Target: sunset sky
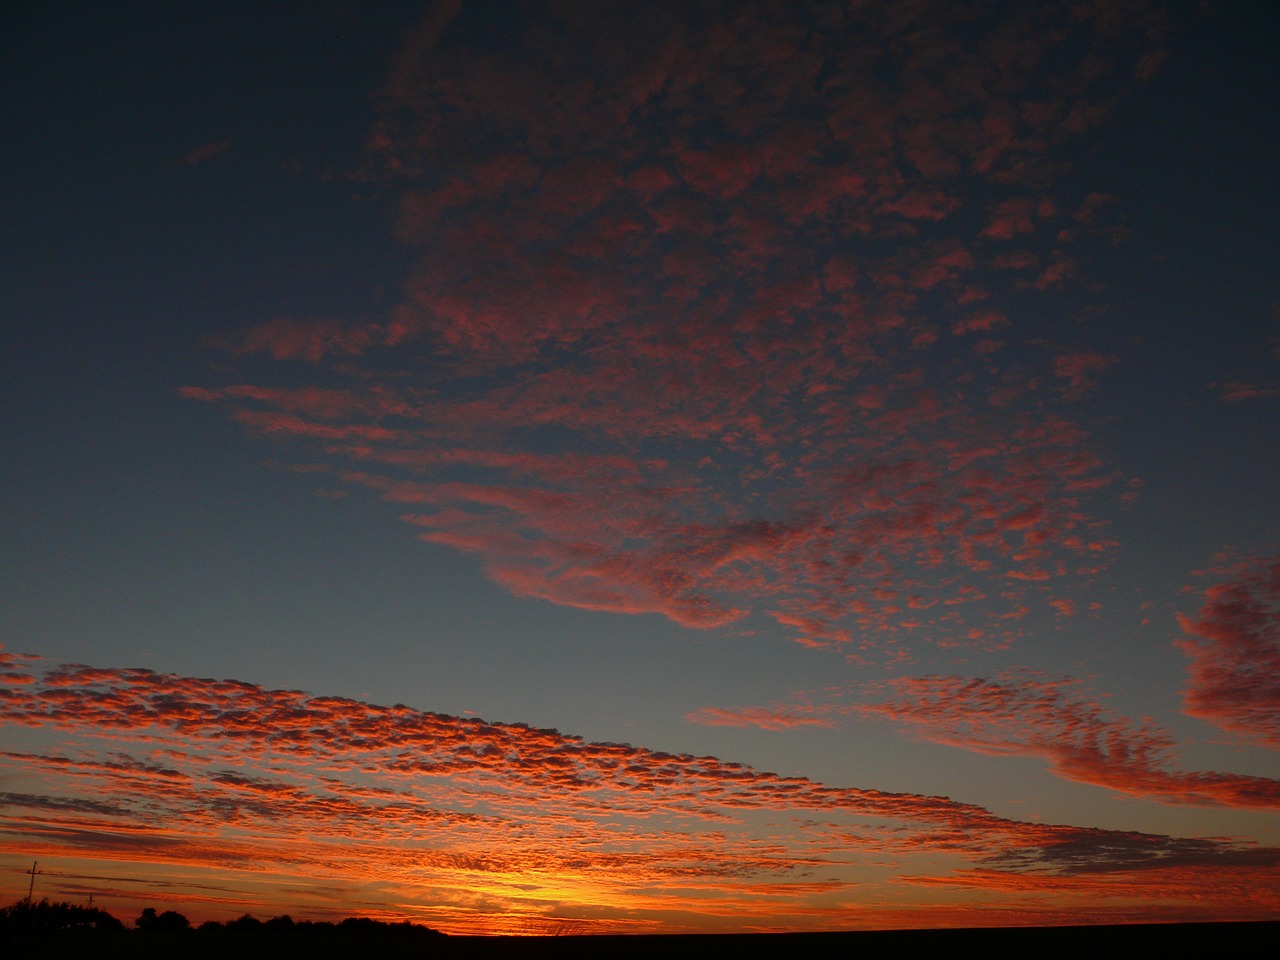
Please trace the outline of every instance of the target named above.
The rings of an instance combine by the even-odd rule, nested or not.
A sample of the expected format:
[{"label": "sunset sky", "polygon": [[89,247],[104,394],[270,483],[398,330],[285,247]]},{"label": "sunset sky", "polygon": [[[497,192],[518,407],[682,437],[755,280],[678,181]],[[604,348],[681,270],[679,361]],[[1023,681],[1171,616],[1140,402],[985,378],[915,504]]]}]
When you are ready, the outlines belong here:
[{"label": "sunset sky", "polygon": [[1280,64],[1280,5],[1267,2],[567,2],[332,3],[6,3],[0,11],[0,498],[0,901],[25,897],[35,860],[37,897],[95,903],[128,921],[149,905],[203,919],[368,915],[472,933],[750,931],[1280,918]]}]

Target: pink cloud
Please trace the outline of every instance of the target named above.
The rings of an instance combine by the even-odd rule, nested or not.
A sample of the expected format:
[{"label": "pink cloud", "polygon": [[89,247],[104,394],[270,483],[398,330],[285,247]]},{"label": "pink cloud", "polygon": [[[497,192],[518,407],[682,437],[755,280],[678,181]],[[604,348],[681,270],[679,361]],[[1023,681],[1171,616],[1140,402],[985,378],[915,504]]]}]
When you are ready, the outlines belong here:
[{"label": "pink cloud", "polygon": [[1070,393],[1077,394],[1094,386],[1097,375],[1108,369],[1118,361],[1117,357],[1092,351],[1059,354],[1054,360],[1054,373],[1057,377],[1066,381]]},{"label": "pink cloud", "polygon": [[228,151],[231,146],[230,140],[220,140],[201,145],[183,157],[182,163],[189,166],[193,166],[202,163]]},{"label": "pink cloud", "polygon": [[1184,694],[1184,708],[1188,714],[1210,721],[1221,728],[1274,749],[1280,749],[1280,558],[1271,557],[1242,562],[1230,571],[1230,578],[1208,588],[1204,593],[1205,601],[1196,615],[1179,615],[1179,622],[1187,638],[1177,644],[1190,659],[1188,686]]},{"label": "pink cloud", "polygon": [[907,677],[884,683],[890,699],[851,706],[852,713],[889,719],[923,739],[992,755],[1025,755],[1045,758],[1056,776],[1170,804],[1272,809],[1280,808],[1280,780],[1224,773],[1178,771],[1174,765],[1175,744],[1172,736],[1149,720],[1136,721],[1108,712],[1094,699],[1075,694],[1073,681],[1044,680],[1034,676],[1013,677],[1000,681],[952,676]]},{"label": "pink cloud", "polygon": [[1008,318],[999,312],[987,310],[977,313],[953,323],[950,329],[953,335],[958,336],[975,332],[988,332],[1009,323]]},{"label": "pink cloud", "polygon": [[1214,385],[1218,388],[1221,399],[1228,402],[1238,402],[1257,399],[1280,397],[1280,385],[1265,383],[1254,383],[1239,381],[1232,381]]},{"label": "pink cloud", "polygon": [[[1040,226],[1073,208],[1101,218],[1100,201],[1054,197],[1050,169],[1030,170],[1067,137],[1066,112],[1036,108],[1031,91],[1056,87],[1088,117],[1102,101],[1091,93],[1152,41],[1064,4],[989,22],[931,3],[922,22],[865,8],[748,8],[718,23],[670,10],[630,11],[625,31],[600,30],[600,13],[523,11],[509,51],[475,45],[456,24],[456,6],[434,8],[406,43],[380,100],[367,173],[401,195],[398,233],[415,257],[400,303],[376,321],[274,319],[238,333],[232,351],[314,364],[314,385],[188,386],[186,397],[224,404],[248,428],[289,442],[338,479],[421,509],[408,517],[425,539],[473,554],[493,579],[520,595],[593,609],[654,613],[707,629],[762,612],[782,625],[805,621],[807,641],[857,646],[864,657],[902,633],[943,644],[1005,645],[1013,636],[1003,610],[942,606],[970,586],[1016,610],[1049,601],[1054,581],[1088,579],[1076,555],[1110,541],[1096,529],[1095,495],[1111,478],[1083,431],[1056,415],[1055,379],[1078,394],[1112,359],[1084,352],[1012,363],[1016,346],[1044,336],[999,302],[1070,283],[1075,263]],[[596,478],[570,465],[580,448],[635,465],[628,474]],[[1014,268],[1030,289],[974,277],[991,264]],[[991,334],[964,353],[946,335]],[[932,601],[907,620],[899,614],[912,595]],[[1007,234],[1022,250],[990,254]]]},{"label": "pink cloud", "polygon": [[991,212],[991,221],[980,235],[991,239],[1008,240],[1020,234],[1026,234],[1034,231],[1033,213],[1035,208],[1030,198],[1014,198],[1000,202]]},{"label": "pink cloud", "polygon": [[344,325],[338,320],[302,321],[280,318],[244,331],[236,348],[239,353],[265,352],[277,360],[300,358],[315,364],[328,354],[356,355],[362,352],[373,339],[368,329]]}]

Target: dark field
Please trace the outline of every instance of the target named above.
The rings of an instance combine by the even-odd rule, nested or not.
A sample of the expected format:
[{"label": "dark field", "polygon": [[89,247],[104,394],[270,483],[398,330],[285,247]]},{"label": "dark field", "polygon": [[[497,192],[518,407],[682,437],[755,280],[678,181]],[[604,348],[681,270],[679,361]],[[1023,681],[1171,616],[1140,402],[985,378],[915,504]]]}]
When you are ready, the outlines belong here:
[{"label": "dark field", "polygon": [[911,956],[917,951],[1009,950],[1026,957],[1032,951],[1127,949],[1216,949],[1241,957],[1267,943],[1274,943],[1280,929],[1280,922],[1068,927],[736,935],[695,935],[537,938],[449,938],[441,955],[461,957],[525,958],[650,957],[668,959],[690,957],[804,957]]},{"label": "dark field", "polygon": [[1258,952],[1280,935],[1280,921],[1240,923],[1148,924],[1105,926],[735,935],[581,936],[516,938],[444,936],[420,928],[373,931],[328,931],[316,934],[258,931],[250,933],[185,931],[150,933],[135,931],[102,932],[74,931],[38,936],[0,937],[4,953],[20,947],[24,955],[41,957],[160,958],[253,960],[259,958],[437,957],[442,958],[662,958],[729,956],[815,957],[872,955],[893,956],[922,951],[1008,950],[1024,956],[1033,951],[1141,950],[1145,952],[1175,948],[1180,952],[1211,950],[1236,957]]}]

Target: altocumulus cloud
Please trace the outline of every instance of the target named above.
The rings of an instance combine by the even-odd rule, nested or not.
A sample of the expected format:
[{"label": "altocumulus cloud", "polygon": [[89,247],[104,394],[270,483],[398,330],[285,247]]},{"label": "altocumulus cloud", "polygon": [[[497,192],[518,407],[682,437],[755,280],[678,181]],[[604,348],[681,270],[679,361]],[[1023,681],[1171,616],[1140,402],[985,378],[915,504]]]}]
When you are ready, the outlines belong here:
[{"label": "altocumulus cloud", "polygon": [[[72,746],[6,752],[10,782],[28,786],[5,794],[4,850],[111,863],[111,871],[136,870],[142,882],[166,883],[192,868],[217,868],[222,885],[267,908],[266,879],[340,892],[311,906],[339,912],[353,892],[453,929],[546,930],[567,917],[590,918],[602,929],[680,929],[696,915],[759,927],[849,926],[848,904],[873,889],[876,901],[908,888],[1034,890],[1043,895],[1008,906],[1026,921],[1077,909],[1081,918],[1102,919],[1137,889],[1153,891],[1149,910],[1244,916],[1268,908],[1265,883],[1237,904],[1213,891],[1238,889],[1237,875],[1276,876],[1278,852],[1248,844],[1019,822],[950,799],[826,785],[707,757],[668,754],[624,744],[592,743],[557,732],[215,680],[57,663],[1,652],[0,716],[8,729],[47,734],[75,732]],[[965,917],[968,900],[944,894],[896,913],[898,923],[941,922]],[[1193,888],[1203,902],[1189,912],[1184,899]]]},{"label": "altocumulus cloud", "polygon": [[759,613],[806,646],[844,646],[862,658],[896,660],[918,644],[1002,646],[1019,636],[1019,617],[1105,570],[1111,546],[1093,501],[1113,480],[1070,408],[1119,359],[1076,343],[1073,323],[1054,324],[1040,299],[1072,288],[1079,246],[1104,233],[1105,198],[1067,187],[1055,150],[1101,121],[1128,84],[1158,61],[1164,27],[1158,3],[1091,9],[1075,4],[715,4],[699,10],[620,2],[548,11],[520,8],[495,44],[459,4],[435,6],[405,45],[378,101],[363,175],[399,196],[396,235],[416,254],[398,304],[377,320],[275,317],[231,337],[232,353],[272,357],[293,386],[257,382],[186,388],[187,397],[226,405],[248,428],[300,446],[307,466],[401,506],[422,539],[476,556],[490,577],[516,594],[589,609],[660,614],[688,627],[717,628]]}]

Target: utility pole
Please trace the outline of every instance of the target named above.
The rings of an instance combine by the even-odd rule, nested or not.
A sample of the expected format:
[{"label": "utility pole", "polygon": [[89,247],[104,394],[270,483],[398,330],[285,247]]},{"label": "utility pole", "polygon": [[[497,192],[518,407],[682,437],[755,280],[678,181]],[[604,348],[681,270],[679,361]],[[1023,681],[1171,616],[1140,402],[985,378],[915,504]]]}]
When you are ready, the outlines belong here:
[{"label": "utility pole", "polygon": [[33,861],[32,868],[28,871],[26,873],[30,874],[31,878],[29,886],[29,890],[27,900],[28,904],[32,900],[35,877],[43,872],[37,870],[37,861]]}]

